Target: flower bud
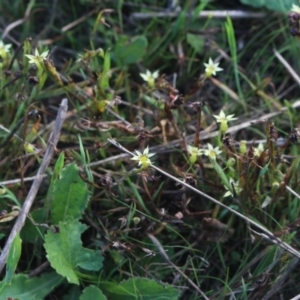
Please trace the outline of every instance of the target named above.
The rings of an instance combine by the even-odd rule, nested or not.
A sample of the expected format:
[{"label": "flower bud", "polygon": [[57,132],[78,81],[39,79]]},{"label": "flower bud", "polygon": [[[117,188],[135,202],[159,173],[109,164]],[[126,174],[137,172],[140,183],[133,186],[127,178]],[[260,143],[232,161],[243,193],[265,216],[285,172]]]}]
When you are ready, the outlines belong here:
[{"label": "flower bud", "polygon": [[248,141],[244,140],[241,140],[240,143],[240,152],[241,154],[245,154],[247,151],[247,146],[246,142]]}]

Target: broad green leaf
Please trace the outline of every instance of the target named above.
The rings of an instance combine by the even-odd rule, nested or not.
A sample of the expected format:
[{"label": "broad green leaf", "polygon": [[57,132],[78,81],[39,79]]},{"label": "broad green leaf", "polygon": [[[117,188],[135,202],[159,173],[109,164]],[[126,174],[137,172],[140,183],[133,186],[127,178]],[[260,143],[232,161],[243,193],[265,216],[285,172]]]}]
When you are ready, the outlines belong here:
[{"label": "broad green leaf", "polygon": [[190,46],[194,49],[196,53],[203,53],[204,45],[204,38],[198,35],[188,33],[187,36],[187,41]]},{"label": "broad green leaf", "polygon": [[20,274],[13,276],[12,281],[10,285],[7,285],[4,281],[0,282],[0,291],[1,299],[7,299],[12,298],[10,299],[31,300],[42,300],[56,287],[63,282],[63,278],[54,272],[45,274],[39,277],[30,278],[24,274]]},{"label": "broad green leaf", "polygon": [[299,6],[299,2],[296,0],[239,0],[244,4],[249,5],[255,7],[267,7],[269,10],[274,11],[288,12],[291,8],[293,3]]},{"label": "broad green leaf", "polygon": [[131,42],[124,40],[124,38],[120,38],[118,41],[113,54],[112,56],[118,63],[121,66],[137,62],[142,59],[143,56],[145,55],[148,44],[147,38],[144,36],[139,36],[134,38]]},{"label": "broad green leaf", "polygon": [[98,287],[91,285],[89,286],[83,290],[83,292],[79,299],[80,300],[89,300],[93,299],[102,300],[107,300],[107,299],[103,294],[101,290]]},{"label": "broad green leaf", "polygon": [[54,183],[53,189],[49,197],[52,199],[50,205],[52,224],[56,224],[60,221],[63,221],[69,219],[79,219],[81,216],[88,203],[88,191],[86,183],[83,181],[79,175],[79,170],[77,166],[73,163],[62,170],[61,174],[61,178]]},{"label": "broad green leaf", "polygon": [[59,222],[60,233],[55,233],[49,230],[45,237],[45,242],[44,246],[46,250],[48,259],[51,265],[56,271],[59,274],[67,278],[70,283],[79,284],[79,279],[77,275],[80,268],[91,271],[98,271],[102,266],[103,257],[101,256],[100,252],[88,249],[82,247],[81,235],[87,228],[87,226],[75,220],[71,220],[67,222]]},{"label": "broad green leaf", "polygon": [[8,257],[6,264],[6,271],[5,278],[4,280],[6,284],[11,284],[11,281],[19,261],[21,253],[22,247],[22,241],[20,238],[19,233],[15,238],[12,244],[9,252]]},{"label": "broad green leaf", "polygon": [[160,284],[156,281],[145,278],[134,278],[121,282],[119,285],[113,282],[109,282],[101,283],[100,286],[104,294],[112,299],[117,300],[151,300],[155,299],[174,300],[178,299],[180,295],[180,291],[167,284]]}]

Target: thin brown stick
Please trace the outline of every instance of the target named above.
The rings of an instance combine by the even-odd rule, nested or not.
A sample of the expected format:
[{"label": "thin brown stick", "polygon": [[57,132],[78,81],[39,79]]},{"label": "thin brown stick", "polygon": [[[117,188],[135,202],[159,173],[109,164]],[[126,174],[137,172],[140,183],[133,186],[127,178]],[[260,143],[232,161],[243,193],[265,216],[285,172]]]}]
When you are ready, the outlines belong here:
[{"label": "thin brown stick", "polygon": [[[4,30],[2,34],[2,40],[6,37],[11,30],[20,25],[26,22],[30,17],[31,11],[33,7],[32,3],[30,6],[30,4],[28,5],[23,18],[20,19],[13,22],[7,26]],[[36,13],[39,10],[35,10]]]},{"label": "thin brown stick", "polygon": [[200,142],[200,138],[201,122],[201,118],[202,110],[200,109],[197,114],[197,125],[195,134],[194,145],[195,147],[199,148]]},{"label": "thin brown stick", "polygon": [[[244,11],[240,10],[224,10],[220,11],[216,10],[210,10],[206,11],[201,11],[198,16],[198,18],[206,18],[210,17],[219,18],[227,18],[228,15],[231,19],[259,18],[260,20],[261,18],[265,18],[266,14],[265,13]],[[141,20],[157,18],[163,18],[178,17],[181,11],[177,12],[171,12],[167,11],[165,12],[154,12],[144,13],[139,12],[133,13],[130,15],[130,19],[136,20],[140,19]]]},{"label": "thin brown stick", "polygon": [[276,49],[273,49],[273,51],[278,60],[279,60],[286,69],[290,74],[295,81],[300,85],[300,78],[298,74],[294,70],[291,66],[284,58]]},{"label": "thin brown stick", "polygon": [[0,257],[0,274],[3,269],[6,262],[7,258],[9,252],[13,241],[22,228],[25,222],[27,216],[29,212],[43,179],[45,171],[49,164],[53,155],[55,148],[59,138],[63,122],[64,122],[67,110],[68,105],[68,101],[65,97],[61,102],[52,134],[50,136],[44,157],[38,171],[34,181],[29,192],[25,201],[23,207],[9,236],[4,247]]},{"label": "thin brown stick", "polygon": [[46,261],[40,265],[35,269],[28,274],[28,278],[29,277],[31,278],[36,276],[40,274],[41,273],[50,266],[50,262],[48,261]]},{"label": "thin brown stick", "polygon": [[96,8],[92,10],[86,14],[76,20],[61,28],[61,32],[63,32],[63,33],[68,31],[74,27],[78,25],[94,14],[97,13],[98,9],[99,8]]}]

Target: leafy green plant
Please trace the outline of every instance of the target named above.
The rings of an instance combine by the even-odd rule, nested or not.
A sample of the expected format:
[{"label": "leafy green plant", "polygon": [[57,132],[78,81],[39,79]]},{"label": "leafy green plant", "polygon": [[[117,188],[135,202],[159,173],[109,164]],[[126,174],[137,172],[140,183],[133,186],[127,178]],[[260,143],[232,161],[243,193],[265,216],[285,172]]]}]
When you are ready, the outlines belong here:
[{"label": "leafy green plant", "polygon": [[241,3],[258,8],[263,7],[265,7],[272,11],[278,11],[285,12],[289,11],[292,6],[292,4],[296,4],[297,6],[298,2],[295,0],[280,0],[276,1],[268,0],[253,0],[255,1],[247,0],[239,0],[241,1]]},{"label": "leafy green plant", "polygon": [[66,222],[59,222],[59,233],[49,231],[45,237],[45,242],[44,246],[46,250],[48,259],[51,265],[57,272],[59,274],[67,278],[68,282],[76,284],[79,284],[80,269],[91,271],[99,271],[102,266],[103,258],[99,252],[83,248],[80,241],[80,236],[87,227],[75,220]]},{"label": "leafy green plant", "polygon": [[[224,2],[128,1],[107,2],[83,1],[47,1],[23,3],[2,0],[0,6],[3,16],[3,40],[0,44],[0,223],[2,227],[0,269],[7,263],[0,284],[0,298],[37,299],[166,299],[170,300],[205,299],[264,299],[282,297],[289,299],[300,293],[297,283],[299,251],[299,141],[300,137],[297,93],[299,44],[300,8],[294,7],[289,15],[268,13],[263,7],[273,10],[292,9],[289,1],[243,3],[261,8],[266,17],[259,19],[244,6],[247,23],[231,17],[233,7]],[[220,10],[229,11],[226,19],[218,14]],[[27,199],[36,191],[29,209]],[[55,129],[58,121],[63,125],[61,131]],[[203,9],[212,11],[203,19]],[[6,243],[15,234],[12,244]],[[8,258],[2,258],[8,249]]]}]

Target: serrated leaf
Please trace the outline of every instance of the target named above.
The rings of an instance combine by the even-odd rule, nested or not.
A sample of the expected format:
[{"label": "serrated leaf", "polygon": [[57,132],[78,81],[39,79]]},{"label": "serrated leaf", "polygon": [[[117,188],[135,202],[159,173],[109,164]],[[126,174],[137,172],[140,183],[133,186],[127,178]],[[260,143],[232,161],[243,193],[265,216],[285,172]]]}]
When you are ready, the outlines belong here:
[{"label": "serrated leaf", "polygon": [[134,38],[131,42],[125,41],[122,37],[119,39],[113,54],[112,57],[117,61],[120,66],[133,63],[137,62],[142,59],[143,56],[145,55],[148,44],[147,38],[144,36],[139,36]]},{"label": "serrated leaf", "polygon": [[2,281],[0,284],[0,291],[1,299],[9,299],[9,298],[25,300],[42,300],[57,286],[64,280],[63,278],[54,272],[45,274],[39,277],[30,278],[24,274],[20,274],[13,276],[12,280],[11,285],[8,285]]},{"label": "serrated leaf", "polygon": [[52,224],[58,224],[59,221],[63,221],[69,219],[79,219],[81,216],[88,203],[88,191],[86,183],[83,181],[79,175],[79,170],[77,166],[73,163],[62,170],[61,174],[61,178],[54,183],[53,189],[50,196],[52,200],[50,204],[51,218]]},{"label": "serrated leaf", "polygon": [[103,257],[101,255],[99,251],[92,250],[82,247],[81,235],[87,228],[87,226],[75,220],[59,223],[60,233],[56,233],[49,231],[45,236],[45,242],[44,246],[46,250],[48,259],[51,265],[56,271],[59,274],[67,278],[70,283],[79,284],[79,279],[77,275],[79,268],[81,268],[92,271],[98,271],[102,266]]},{"label": "serrated leaf", "polygon": [[22,241],[19,235],[19,233],[15,238],[12,244],[9,252],[8,257],[6,264],[6,272],[4,282],[7,284],[11,284],[11,281],[19,261],[21,253],[22,247]]},{"label": "serrated leaf", "polygon": [[89,286],[83,290],[83,292],[79,299],[80,300],[88,300],[92,299],[103,300],[107,300],[107,299],[100,289],[98,287],[91,285]]},{"label": "serrated leaf", "polygon": [[113,282],[109,282],[101,283],[100,286],[105,295],[110,298],[116,300],[151,300],[155,299],[172,300],[177,300],[180,295],[180,291],[167,284],[160,284],[156,281],[145,278],[134,278],[121,282],[119,285]]},{"label": "serrated leaf", "polygon": [[241,0],[242,3],[248,5],[255,7],[266,7],[270,10],[273,11],[277,11],[286,12],[290,10],[292,6],[292,4],[298,5],[299,7],[299,2],[296,0],[275,0],[277,1],[271,0]]}]

